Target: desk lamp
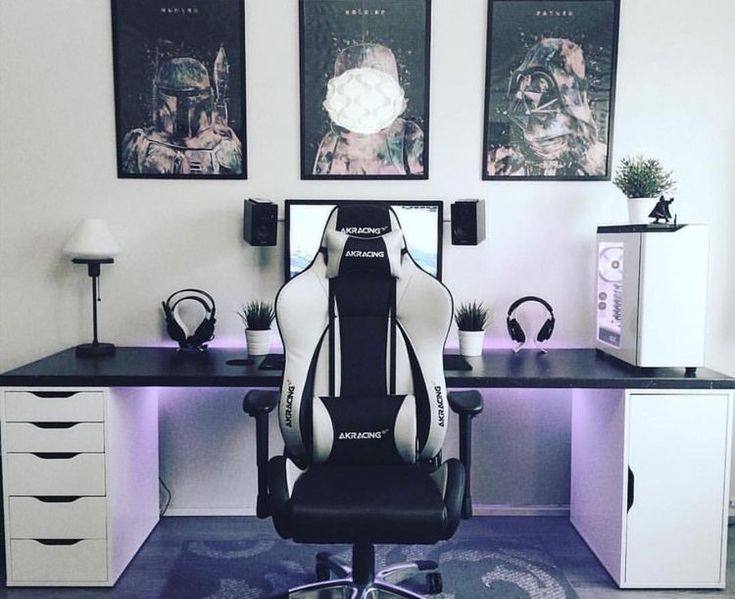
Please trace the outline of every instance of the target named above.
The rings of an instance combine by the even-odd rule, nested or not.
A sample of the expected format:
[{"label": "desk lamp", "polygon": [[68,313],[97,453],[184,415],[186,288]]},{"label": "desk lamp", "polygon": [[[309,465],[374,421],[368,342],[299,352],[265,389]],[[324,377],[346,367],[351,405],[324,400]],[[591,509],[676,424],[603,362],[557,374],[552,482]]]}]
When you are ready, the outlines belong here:
[{"label": "desk lamp", "polygon": [[101,219],[84,219],[79,224],[62,250],[65,255],[72,257],[72,262],[76,264],[86,264],[88,268],[88,274],[92,280],[93,334],[93,342],[76,346],[76,355],[80,357],[89,357],[109,355],[115,353],[115,346],[110,343],[100,343],[97,337],[98,333],[97,320],[97,304],[100,300],[99,295],[100,264],[110,264],[114,262],[114,256],[120,252],[120,248],[111,233],[105,221]]}]

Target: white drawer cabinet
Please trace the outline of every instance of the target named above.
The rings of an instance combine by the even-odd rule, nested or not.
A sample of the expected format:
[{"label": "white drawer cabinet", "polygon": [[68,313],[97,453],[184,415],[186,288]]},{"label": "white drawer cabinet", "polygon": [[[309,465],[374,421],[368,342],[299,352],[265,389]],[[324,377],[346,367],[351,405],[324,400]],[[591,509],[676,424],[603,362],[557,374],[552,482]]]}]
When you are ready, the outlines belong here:
[{"label": "white drawer cabinet", "polygon": [[732,391],[580,390],[574,392],[572,415],[572,460],[571,521],[620,587],[628,588],[724,588],[730,468],[731,423],[733,412]]},{"label": "white drawer cabinet", "polygon": [[2,446],[7,582],[9,586],[112,586],[158,521],[158,409],[155,391],[146,389],[31,389],[9,388],[0,390],[0,422],[2,426]]}]

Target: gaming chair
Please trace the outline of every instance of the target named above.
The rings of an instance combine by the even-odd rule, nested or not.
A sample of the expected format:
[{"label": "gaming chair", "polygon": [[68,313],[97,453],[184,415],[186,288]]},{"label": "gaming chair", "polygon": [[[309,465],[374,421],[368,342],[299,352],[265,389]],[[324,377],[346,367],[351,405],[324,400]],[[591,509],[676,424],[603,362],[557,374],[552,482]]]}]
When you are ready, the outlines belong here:
[{"label": "gaming chair", "polygon": [[[471,419],[483,409],[478,390],[446,394],[442,353],[453,315],[452,295],[441,283],[417,266],[408,252],[397,218],[390,208],[374,204],[349,204],[336,207],[329,216],[319,251],[310,266],[283,286],[276,299],[277,322],[286,354],[281,392],[251,390],[244,399],[244,410],[256,419],[258,475],[258,517],[272,517],[279,536],[299,542],[321,544],[346,543],[353,545],[352,567],[326,552],[316,557],[316,583],[290,590],[289,598],[314,597],[331,589],[351,589],[349,598],[384,596],[418,598],[422,596],[395,585],[423,572],[433,593],[441,590],[441,578],[435,562],[422,561],[394,566],[375,573],[374,544],[430,544],[452,537],[462,517],[472,514],[468,475]],[[441,460],[441,451],[449,419],[449,406],[460,415],[460,459]],[[277,405],[285,454],[268,460],[268,413]]]}]

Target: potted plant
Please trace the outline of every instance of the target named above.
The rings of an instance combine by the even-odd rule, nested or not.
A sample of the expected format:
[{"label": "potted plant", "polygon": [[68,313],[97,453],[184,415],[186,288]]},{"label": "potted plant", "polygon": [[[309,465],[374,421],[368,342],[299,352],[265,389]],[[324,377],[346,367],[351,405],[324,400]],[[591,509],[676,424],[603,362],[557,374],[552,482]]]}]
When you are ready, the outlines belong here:
[{"label": "potted plant", "polygon": [[484,306],[482,302],[473,301],[461,303],[455,311],[455,321],[459,331],[459,340],[460,354],[464,356],[477,356],[481,355],[484,341],[485,328],[488,322],[488,311]]},{"label": "potted plant", "polygon": [[661,194],[674,189],[676,184],[671,172],[666,170],[656,158],[646,158],[639,155],[623,157],[620,162],[612,182],[628,197],[628,206],[629,220],[631,224],[648,223],[648,216],[656,204]]},{"label": "potted plant", "polygon": [[274,309],[272,304],[268,302],[257,300],[253,300],[243,305],[237,313],[245,326],[246,342],[249,355],[263,355],[268,353],[270,348],[272,334],[271,325],[275,317]]}]

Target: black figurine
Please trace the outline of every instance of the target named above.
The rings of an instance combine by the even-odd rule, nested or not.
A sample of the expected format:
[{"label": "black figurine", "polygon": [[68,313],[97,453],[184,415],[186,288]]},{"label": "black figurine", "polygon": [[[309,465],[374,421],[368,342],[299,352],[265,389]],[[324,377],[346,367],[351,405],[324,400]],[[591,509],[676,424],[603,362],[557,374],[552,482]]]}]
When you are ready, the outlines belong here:
[{"label": "black figurine", "polygon": [[[655,219],[654,224],[668,224],[672,218],[672,215],[670,211],[669,206],[674,200],[673,196],[670,200],[666,200],[662,194],[657,203],[651,212],[647,217]],[[658,222],[663,218],[663,223]]]}]

